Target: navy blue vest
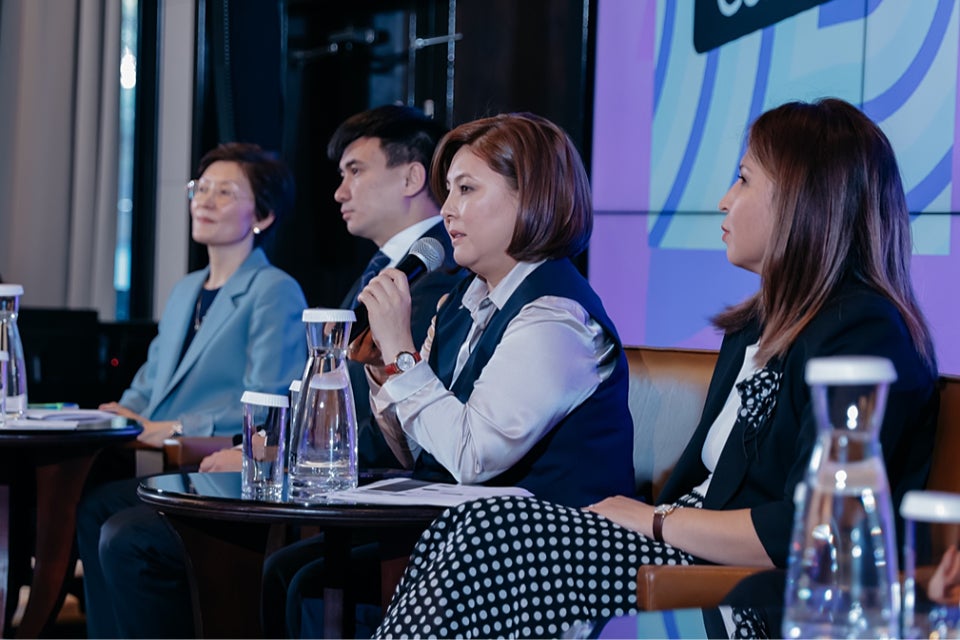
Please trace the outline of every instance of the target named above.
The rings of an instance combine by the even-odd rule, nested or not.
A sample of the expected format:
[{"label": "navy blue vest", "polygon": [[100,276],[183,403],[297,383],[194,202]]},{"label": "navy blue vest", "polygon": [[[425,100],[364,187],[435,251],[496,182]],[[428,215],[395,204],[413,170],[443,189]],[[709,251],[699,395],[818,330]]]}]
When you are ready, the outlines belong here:
[{"label": "navy blue vest", "polygon": [[[616,342],[616,364],[613,372],[592,395],[557,424],[512,468],[484,484],[522,486],[540,498],[563,504],[580,507],[615,494],[633,495],[635,483],[633,465],[633,426],[627,403],[628,385],[628,367],[619,338],[598,297],[568,259],[546,262],[529,274],[501,309],[495,312],[455,384],[450,385],[458,351],[473,323],[469,313],[460,303],[473,276],[461,282],[438,312],[436,328],[429,362],[441,381],[462,402],[467,402],[475,382],[498,345],[507,326],[525,305],[546,294],[578,301]],[[414,477],[451,482],[454,478],[425,450],[417,460]]]}]

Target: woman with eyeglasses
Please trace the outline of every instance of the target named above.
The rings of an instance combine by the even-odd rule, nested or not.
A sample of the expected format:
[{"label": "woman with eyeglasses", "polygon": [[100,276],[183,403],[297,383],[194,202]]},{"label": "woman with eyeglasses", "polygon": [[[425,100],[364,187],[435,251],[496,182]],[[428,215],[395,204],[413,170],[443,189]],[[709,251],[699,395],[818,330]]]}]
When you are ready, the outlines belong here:
[{"label": "woman with eyeglasses", "polygon": [[[240,398],[245,390],[285,394],[291,381],[301,376],[306,358],[306,340],[300,316],[307,303],[295,279],[270,264],[258,242],[292,205],[294,187],[292,174],[281,160],[253,144],[227,143],[210,150],[200,161],[199,178],[187,184],[193,239],[207,247],[209,266],[184,277],[172,290],[144,364],[118,402],[100,407],[139,421],[145,428],[139,440],[157,448],[171,435],[232,435],[241,433],[242,413]],[[128,479],[91,489],[80,505],[77,518],[78,544],[83,565],[88,637],[134,637],[144,628],[159,637],[179,637],[190,630],[189,618],[153,605],[159,594],[169,593],[189,613],[191,604],[176,538],[170,535],[153,510],[140,504],[136,494],[137,479]],[[146,567],[142,553],[149,555],[153,567],[168,567],[170,575],[158,575]]]},{"label": "woman with eyeglasses", "polygon": [[307,353],[300,315],[307,304],[296,280],[271,265],[258,245],[260,239],[292,205],[294,188],[291,171],[271,154],[252,144],[226,143],[210,151],[200,160],[200,177],[187,183],[193,240],[207,247],[209,267],[188,275],[175,285],[160,321],[158,337],[151,343],[147,359],[120,400],[100,407],[140,422],[145,428],[139,439],[146,444],[159,447],[170,435],[229,435],[241,432],[240,396],[247,389],[271,393],[285,393],[292,379],[300,377]]}]

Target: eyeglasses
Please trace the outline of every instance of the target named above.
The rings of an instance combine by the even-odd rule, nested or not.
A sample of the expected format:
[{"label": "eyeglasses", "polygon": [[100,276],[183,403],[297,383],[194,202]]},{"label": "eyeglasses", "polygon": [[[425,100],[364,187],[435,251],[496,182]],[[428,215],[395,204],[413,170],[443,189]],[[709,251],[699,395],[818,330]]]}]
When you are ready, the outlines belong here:
[{"label": "eyeglasses", "polygon": [[220,205],[224,205],[245,199],[250,199],[251,196],[244,194],[236,183],[225,181],[214,181],[201,179],[199,180],[192,180],[187,183],[186,188],[187,198],[191,201],[200,197],[208,198],[212,196],[216,204]]}]

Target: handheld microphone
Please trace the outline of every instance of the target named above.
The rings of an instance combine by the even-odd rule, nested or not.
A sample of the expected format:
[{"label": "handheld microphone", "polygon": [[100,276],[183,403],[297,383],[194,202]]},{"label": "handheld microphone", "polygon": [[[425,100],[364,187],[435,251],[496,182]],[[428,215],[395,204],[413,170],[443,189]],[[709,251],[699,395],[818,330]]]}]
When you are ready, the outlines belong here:
[{"label": "handheld microphone", "polygon": [[[426,274],[434,271],[443,264],[445,253],[443,245],[436,239],[429,237],[422,237],[413,243],[408,253],[395,267],[407,276],[408,283],[412,284]],[[350,338],[351,342],[369,327],[368,313],[364,305],[360,303],[355,307],[356,320],[353,325]]]}]

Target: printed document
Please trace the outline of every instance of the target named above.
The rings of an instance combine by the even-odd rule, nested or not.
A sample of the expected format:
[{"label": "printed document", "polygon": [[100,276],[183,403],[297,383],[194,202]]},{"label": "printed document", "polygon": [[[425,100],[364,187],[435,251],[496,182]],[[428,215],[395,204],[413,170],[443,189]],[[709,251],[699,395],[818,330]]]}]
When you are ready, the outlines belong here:
[{"label": "printed document", "polygon": [[329,500],[362,504],[455,506],[467,501],[496,496],[512,496],[533,497],[532,493],[520,487],[500,487],[473,485],[435,483],[405,478],[390,478],[352,489],[326,494]]}]

